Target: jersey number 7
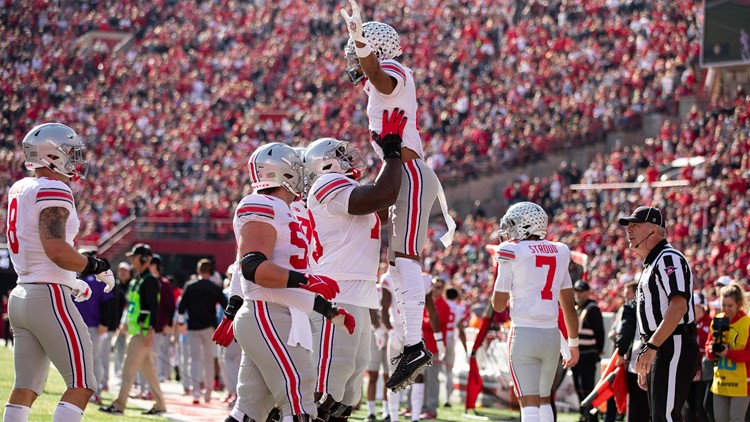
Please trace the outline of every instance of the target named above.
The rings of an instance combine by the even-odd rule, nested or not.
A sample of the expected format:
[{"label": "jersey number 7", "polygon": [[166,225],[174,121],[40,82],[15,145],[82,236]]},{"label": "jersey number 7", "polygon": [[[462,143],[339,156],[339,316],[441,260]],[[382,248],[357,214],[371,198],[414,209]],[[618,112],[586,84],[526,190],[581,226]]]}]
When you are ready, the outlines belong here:
[{"label": "jersey number 7", "polygon": [[556,259],[554,256],[542,255],[536,255],[536,267],[539,268],[546,266],[548,267],[544,289],[541,292],[541,296],[542,300],[553,300],[552,286],[556,269]]}]

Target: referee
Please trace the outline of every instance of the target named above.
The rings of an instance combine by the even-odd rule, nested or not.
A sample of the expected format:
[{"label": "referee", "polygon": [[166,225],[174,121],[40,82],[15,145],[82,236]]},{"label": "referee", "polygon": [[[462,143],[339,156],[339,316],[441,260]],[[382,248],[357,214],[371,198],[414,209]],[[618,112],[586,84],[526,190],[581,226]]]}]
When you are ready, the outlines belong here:
[{"label": "referee", "polygon": [[630,248],[644,260],[637,291],[637,321],[640,334],[644,343],[637,355],[636,364],[639,386],[648,392],[652,421],[682,421],[681,411],[686,400],[692,379],[696,372],[699,362],[699,350],[696,337],[695,320],[692,293],[692,272],[684,256],[667,242],[664,216],[658,208],[641,206],[629,217],[619,219],[619,224],[625,226]]}]

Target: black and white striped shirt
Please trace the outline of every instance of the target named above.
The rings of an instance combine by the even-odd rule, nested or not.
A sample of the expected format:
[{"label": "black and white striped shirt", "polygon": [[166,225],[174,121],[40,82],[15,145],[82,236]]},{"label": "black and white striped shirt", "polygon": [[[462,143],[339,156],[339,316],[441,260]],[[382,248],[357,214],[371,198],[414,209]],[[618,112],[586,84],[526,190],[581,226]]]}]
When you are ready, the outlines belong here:
[{"label": "black and white striped shirt", "polygon": [[669,299],[677,295],[683,295],[687,300],[688,310],[681,320],[681,324],[693,324],[695,320],[692,292],[692,273],[689,265],[684,255],[672,247],[666,240],[662,240],[651,251],[645,260],[639,281],[637,293],[637,310],[639,331],[642,336],[650,337],[654,333],[661,322],[669,304]]}]

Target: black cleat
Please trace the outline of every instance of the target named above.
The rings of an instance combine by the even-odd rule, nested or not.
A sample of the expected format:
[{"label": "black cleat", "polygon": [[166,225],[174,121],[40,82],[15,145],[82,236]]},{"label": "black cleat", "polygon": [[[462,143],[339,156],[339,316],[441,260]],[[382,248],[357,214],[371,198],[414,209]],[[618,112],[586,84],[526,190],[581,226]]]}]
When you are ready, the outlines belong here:
[{"label": "black cleat", "polygon": [[397,392],[412,384],[415,380],[424,370],[427,366],[431,366],[433,356],[431,352],[425,348],[424,342],[421,342],[416,345],[405,348],[404,352],[391,360],[391,364],[398,365],[385,386],[395,392]]},{"label": "black cleat", "polygon": [[99,407],[99,411],[106,413],[117,415],[123,415],[123,411],[117,409],[114,405],[110,405],[105,407],[106,406]]}]

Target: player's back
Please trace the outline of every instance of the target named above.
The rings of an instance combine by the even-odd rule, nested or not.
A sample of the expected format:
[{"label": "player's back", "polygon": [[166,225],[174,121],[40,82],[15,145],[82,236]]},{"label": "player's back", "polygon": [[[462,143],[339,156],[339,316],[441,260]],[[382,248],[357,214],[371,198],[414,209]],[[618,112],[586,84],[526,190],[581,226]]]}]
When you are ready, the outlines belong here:
[{"label": "player's back", "polygon": [[507,242],[500,245],[497,255],[501,266],[510,265],[512,272],[508,273],[499,268],[500,278],[511,276],[513,280],[499,280],[503,287],[510,287],[510,313],[513,324],[517,326],[527,326],[541,328],[552,328],[557,326],[559,291],[565,288],[572,288],[568,267],[570,259],[570,252],[567,246],[558,242],[525,240],[518,242]]},{"label": "player's back", "polygon": [[27,177],[13,184],[8,195],[8,209],[7,234],[11,259],[18,276],[18,284],[43,282],[48,283],[57,283],[71,286],[76,277],[74,272],[60,268],[46,255],[40,237],[39,216],[44,209],[55,207],[63,208],[68,211],[69,215],[65,224],[65,241],[72,246],[79,229],[79,222],[70,188],[64,183],[56,179]]},{"label": "player's back", "polygon": [[[384,110],[390,111],[397,107],[404,112],[408,120],[404,129],[402,146],[412,150],[424,160],[424,153],[418,125],[418,106],[415,81],[411,69],[394,60],[384,60],[380,62],[382,70],[397,81],[397,86],[390,95],[385,95],[377,91],[371,82],[367,81],[364,87],[369,99],[367,109],[367,113],[369,117],[369,129],[378,133],[382,133],[382,115]],[[383,158],[382,149],[373,142],[372,146],[378,155]]]},{"label": "player's back", "polygon": [[[250,222],[259,222],[272,225],[275,230],[276,236],[273,252],[267,259],[282,268],[303,272],[307,271],[307,263],[308,243],[299,223],[293,215],[288,205],[280,199],[272,196],[256,194],[251,194],[242,199],[238,205],[234,216],[233,225],[235,236],[239,239],[243,226]],[[269,301],[297,307],[311,312],[313,293],[298,289],[274,289],[262,287],[254,283],[243,280],[243,294],[245,299]]]}]

